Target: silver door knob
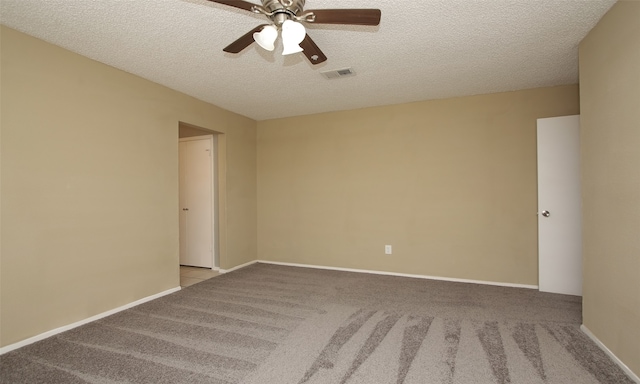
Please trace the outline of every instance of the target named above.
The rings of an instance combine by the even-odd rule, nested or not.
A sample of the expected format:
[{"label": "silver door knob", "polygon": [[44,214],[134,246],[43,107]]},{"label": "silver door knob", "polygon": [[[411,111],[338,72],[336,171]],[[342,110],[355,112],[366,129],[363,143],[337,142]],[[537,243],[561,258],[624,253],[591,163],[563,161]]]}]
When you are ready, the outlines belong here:
[{"label": "silver door knob", "polygon": [[551,216],[550,215],[550,212],[545,210],[545,211],[542,212],[542,216],[547,217]]}]

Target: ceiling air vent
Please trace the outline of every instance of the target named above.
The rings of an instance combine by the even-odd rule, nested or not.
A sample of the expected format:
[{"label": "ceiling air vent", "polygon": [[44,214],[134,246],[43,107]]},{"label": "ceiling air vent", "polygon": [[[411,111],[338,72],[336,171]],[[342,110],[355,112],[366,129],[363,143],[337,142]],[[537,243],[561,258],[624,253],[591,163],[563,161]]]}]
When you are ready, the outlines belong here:
[{"label": "ceiling air vent", "polygon": [[325,78],[329,79],[333,79],[347,77],[356,75],[352,68],[343,68],[345,69],[341,69],[328,71],[321,72],[321,73]]}]

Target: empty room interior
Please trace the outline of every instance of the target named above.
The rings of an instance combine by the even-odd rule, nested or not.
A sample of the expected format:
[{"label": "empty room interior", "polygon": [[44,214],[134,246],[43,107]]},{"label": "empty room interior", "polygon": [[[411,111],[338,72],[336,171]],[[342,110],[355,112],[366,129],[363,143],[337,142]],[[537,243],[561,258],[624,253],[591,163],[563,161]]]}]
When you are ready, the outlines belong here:
[{"label": "empty room interior", "polygon": [[[640,383],[640,39],[640,1],[421,1],[268,0],[256,8],[257,1],[166,0],[161,2],[0,0],[1,41],[0,328],[0,382],[6,383],[414,383]],[[549,208],[541,205],[541,124],[575,116],[578,197],[569,200],[578,209],[577,263],[569,271],[540,264],[547,240],[564,245],[569,235],[542,240],[567,203]],[[208,194],[205,264],[183,259],[187,218],[197,214],[184,203],[182,148],[204,139]],[[333,8],[378,9],[376,24],[336,26],[335,13],[320,10]],[[279,55],[292,22],[307,27],[302,53]],[[282,31],[273,53],[251,42],[264,32],[265,14]],[[544,290],[547,268],[561,284],[576,276],[579,292]],[[228,44],[258,25],[246,48],[230,54]],[[180,266],[194,266],[188,285]],[[550,168],[556,172],[564,160],[555,157]]]}]

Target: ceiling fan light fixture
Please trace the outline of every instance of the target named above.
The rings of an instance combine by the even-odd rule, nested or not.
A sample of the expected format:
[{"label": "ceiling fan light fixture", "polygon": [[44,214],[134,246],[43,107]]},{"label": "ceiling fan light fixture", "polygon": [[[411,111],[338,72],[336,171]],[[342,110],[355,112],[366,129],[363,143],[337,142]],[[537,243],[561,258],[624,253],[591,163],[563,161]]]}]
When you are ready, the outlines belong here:
[{"label": "ceiling fan light fixture", "polygon": [[274,43],[278,36],[278,31],[276,27],[272,25],[267,25],[259,32],[254,33],[253,36],[255,42],[264,49],[272,52],[275,48]]},{"label": "ceiling fan light fixture", "polygon": [[255,4],[255,2],[243,0],[207,0],[212,2],[232,7],[255,14],[261,14],[270,20],[269,24],[262,24],[254,28],[223,49],[224,52],[238,54],[255,42],[267,50],[273,51],[278,32],[282,29],[283,48],[283,56],[304,51],[304,56],[314,65],[325,62],[327,57],[307,34],[304,26],[299,23],[351,25],[376,26],[380,24],[381,16],[381,10],[364,8],[352,9],[326,9],[304,10],[306,0],[261,0],[261,5]]},{"label": "ceiling fan light fixture", "polygon": [[282,26],[282,39],[284,48],[282,54],[287,55],[296,53],[304,51],[299,45],[305,38],[306,34],[306,30],[304,26],[300,23],[292,20],[286,20]]}]

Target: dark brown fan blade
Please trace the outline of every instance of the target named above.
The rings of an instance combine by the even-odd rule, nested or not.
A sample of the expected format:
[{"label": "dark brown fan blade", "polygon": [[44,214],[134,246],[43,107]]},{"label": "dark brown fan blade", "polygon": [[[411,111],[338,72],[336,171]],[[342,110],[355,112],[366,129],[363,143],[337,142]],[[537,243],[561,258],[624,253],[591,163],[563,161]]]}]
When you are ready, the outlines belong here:
[{"label": "dark brown fan blade", "polygon": [[318,47],[312,39],[311,39],[307,33],[304,40],[300,43],[300,47],[303,48],[303,52],[310,62],[314,65],[319,64],[327,60],[327,58],[324,54]]},{"label": "dark brown fan blade", "polygon": [[262,24],[247,33],[223,49],[223,51],[231,53],[239,53],[250,45],[254,42],[253,34],[262,30],[267,24]]},{"label": "dark brown fan blade", "polygon": [[238,0],[207,0],[209,1],[226,5],[246,10],[252,12],[252,7],[257,4],[254,4],[246,1]]},{"label": "dark brown fan blade", "polygon": [[381,17],[381,10],[377,9],[323,9],[317,10],[305,11],[305,13],[313,12],[315,19],[312,23],[321,24],[337,24],[360,25],[368,25],[372,26],[379,25]]}]

